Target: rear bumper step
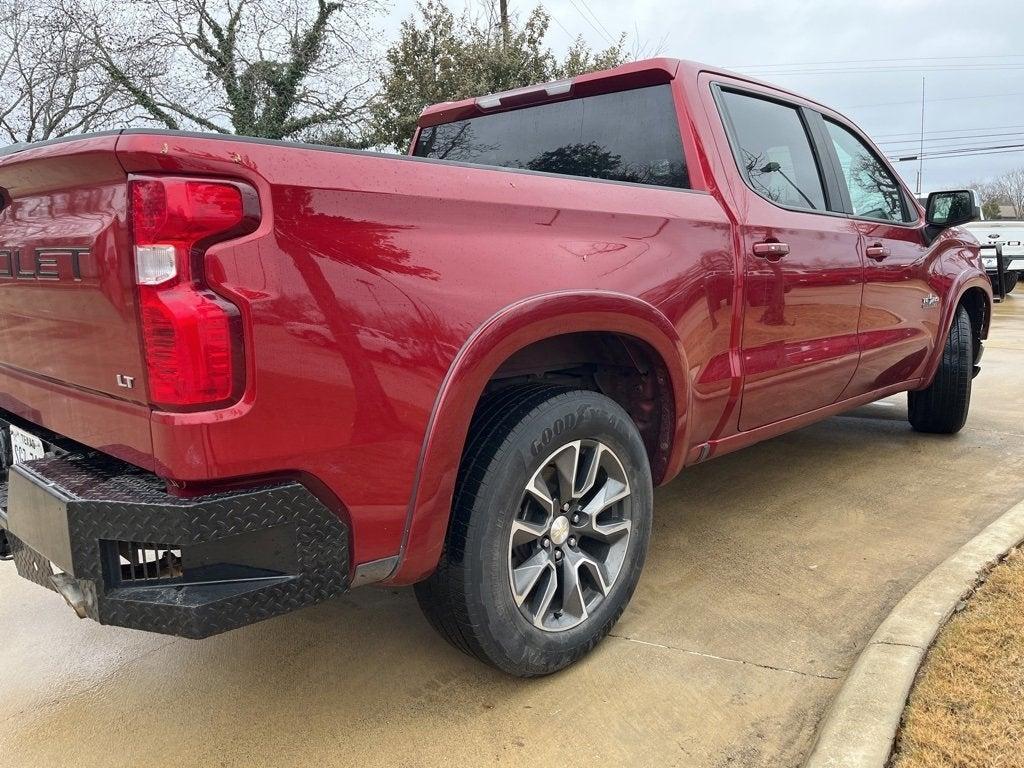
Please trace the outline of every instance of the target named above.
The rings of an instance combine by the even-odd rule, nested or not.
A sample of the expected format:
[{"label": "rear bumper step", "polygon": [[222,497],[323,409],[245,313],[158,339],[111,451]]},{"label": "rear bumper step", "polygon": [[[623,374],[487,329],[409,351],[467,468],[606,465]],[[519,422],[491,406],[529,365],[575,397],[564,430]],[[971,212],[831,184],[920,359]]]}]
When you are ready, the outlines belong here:
[{"label": "rear bumper step", "polygon": [[0,490],[0,526],[5,528],[18,575],[60,593],[80,615],[107,624],[191,638],[206,637],[297,609],[344,593],[349,585],[349,543],[347,525],[298,482],[286,482],[254,489],[181,500],[166,493],[159,477],[101,454],[48,457],[12,467]]}]

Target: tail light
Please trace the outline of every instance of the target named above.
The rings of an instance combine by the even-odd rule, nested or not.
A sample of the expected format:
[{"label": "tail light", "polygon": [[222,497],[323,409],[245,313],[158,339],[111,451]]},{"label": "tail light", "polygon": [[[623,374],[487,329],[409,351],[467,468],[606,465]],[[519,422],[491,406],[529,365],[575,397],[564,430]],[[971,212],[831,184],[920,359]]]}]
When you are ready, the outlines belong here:
[{"label": "tail light", "polygon": [[259,222],[258,200],[254,189],[242,183],[168,177],[134,177],[130,180],[135,263],[150,399],[156,405],[171,409],[190,410],[226,402],[235,394],[241,373],[241,335],[238,309],[233,304],[210,289],[204,281],[203,257],[209,245],[252,232]]}]

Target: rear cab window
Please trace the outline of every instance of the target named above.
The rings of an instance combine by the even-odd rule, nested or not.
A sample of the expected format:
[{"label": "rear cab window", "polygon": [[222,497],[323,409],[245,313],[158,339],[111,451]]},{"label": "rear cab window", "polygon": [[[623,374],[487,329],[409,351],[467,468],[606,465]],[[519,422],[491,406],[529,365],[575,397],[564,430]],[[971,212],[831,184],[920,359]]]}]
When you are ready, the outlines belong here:
[{"label": "rear cab window", "polygon": [[737,163],[747,183],[759,195],[783,207],[815,211],[827,211],[824,185],[808,132],[798,108],[766,98],[723,89],[720,93],[730,140]]},{"label": "rear cab window", "polygon": [[414,156],[478,165],[517,169],[689,190],[690,182],[670,84],[665,84],[538,105],[422,128],[413,152]]}]

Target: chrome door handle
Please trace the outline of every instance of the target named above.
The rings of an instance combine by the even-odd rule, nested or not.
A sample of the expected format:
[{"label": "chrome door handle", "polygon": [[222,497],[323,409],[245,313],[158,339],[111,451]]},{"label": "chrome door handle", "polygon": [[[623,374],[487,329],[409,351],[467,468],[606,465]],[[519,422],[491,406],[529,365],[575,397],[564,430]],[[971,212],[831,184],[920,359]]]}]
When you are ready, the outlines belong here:
[{"label": "chrome door handle", "polygon": [[866,256],[876,261],[880,261],[886,258],[890,255],[890,250],[886,247],[880,244],[875,244],[866,248]]},{"label": "chrome door handle", "polygon": [[753,254],[758,257],[771,261],[777,261],[789,254],[790,248],[788,244],[775,241],[765,241],[753,244]]}]

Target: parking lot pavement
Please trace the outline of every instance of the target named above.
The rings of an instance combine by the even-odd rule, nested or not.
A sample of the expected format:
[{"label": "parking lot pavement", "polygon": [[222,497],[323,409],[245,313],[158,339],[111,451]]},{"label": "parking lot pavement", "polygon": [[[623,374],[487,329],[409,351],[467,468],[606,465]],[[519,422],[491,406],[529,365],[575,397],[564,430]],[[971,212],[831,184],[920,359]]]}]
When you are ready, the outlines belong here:
[{"label": "parking lot pavement", "polygon": [[905,419],[905,397],[896,397],[691,469],[657,493],[654,534],[646,570],[634,599],[610,638],[578,666],[546,679],[520,682],[493,672],[448,647],[427,627],[409,590],[362,589],[331,603],[198,643],[79,622],[58,597],[18,579],[9,563],[0,568],[0,748],[5,766],[52,765],[311,766],[481,765],[500,764],[616,765],[783,766],[798,764],[810,746],[816,724],[863,645],[888,611],[910,586],[1024,494],[1024,297],[1011,297],[998,307],[966,429],[955,438],[913,434]]}]

